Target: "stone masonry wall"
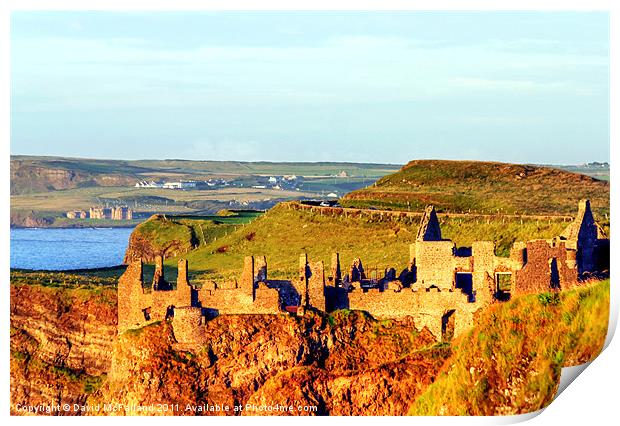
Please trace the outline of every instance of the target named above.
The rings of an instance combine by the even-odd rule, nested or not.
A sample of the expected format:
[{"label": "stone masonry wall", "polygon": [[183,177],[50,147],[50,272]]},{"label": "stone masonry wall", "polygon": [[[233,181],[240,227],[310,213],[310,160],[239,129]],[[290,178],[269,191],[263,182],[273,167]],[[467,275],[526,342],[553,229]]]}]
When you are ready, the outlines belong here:
[{"label": "stone masonry wall", "polygon": [[473,314],[481,305],[468,302],[467,296],[458,291],[437,291],[437,289],[413,291],[412,289],[405,288],[399,292],[371,290],[367,292],[357,289],[349,293],[349,309],[367,311],[377,318],[402,318],[409,315],[414,318],[415,326],[419,330],[426,326],[439,341],[442,335],[442,317],[451,310],[455,310],[455,336],[459,335],[473,325]]},{"label": "stone masonry wall", "polygon": [[575,267],[575,254],[570,250],[566,250],[565,243],[556,241],[550,242],[543,240],[526,242],[526,262],[522,269],[515,271],[516,278],[514,290],[515,295],[522,294],[545,292],[555,288],[557,290],[570,288],[576,284],[578,279],[578,271]]},{"label": "stone masonry wall", "polygon": [[415,259],[416,281],[420,285],[425,288],[435,286],[443,290],[447,290],[454,287],[454,250],[455,246],[452,241],[417,241],[415,244]]}]

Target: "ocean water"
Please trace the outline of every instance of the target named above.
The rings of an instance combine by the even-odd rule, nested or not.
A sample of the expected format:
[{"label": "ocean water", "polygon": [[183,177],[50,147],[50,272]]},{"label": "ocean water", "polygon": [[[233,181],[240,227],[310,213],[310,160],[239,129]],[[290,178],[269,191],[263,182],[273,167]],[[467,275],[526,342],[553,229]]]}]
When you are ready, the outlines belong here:
[{"label": "ocean water", "polygon": [[62,229],[38,228],[36,229],[10,229],[10,268],[17,268],[51,270],[60,270],[107,267],[121,264],[133,228],[96,228]]}]

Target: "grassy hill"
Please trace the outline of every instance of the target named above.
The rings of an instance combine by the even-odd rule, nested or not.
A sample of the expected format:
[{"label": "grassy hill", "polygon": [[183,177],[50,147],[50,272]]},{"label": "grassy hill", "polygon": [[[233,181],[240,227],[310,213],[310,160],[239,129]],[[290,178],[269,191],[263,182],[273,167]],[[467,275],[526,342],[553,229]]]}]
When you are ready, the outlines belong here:
[{"label": "grassy hill", "polygon": [[154,215],[136,227],[130,237],[129,246],[125,255],[125,264],[135,259],[154,260],[156,255],[161,254],[166,257],[182,255],[198,247],[215,241],[233,231],[237,225],[248,223],[263,213],[250,211],[244,212],[223,211],[222,215],[208,216],[176,216]]},{"label": "grassy hill", "polygon": [[573,212],[579,199],[587,197],[591,200],[594,212],[602,216],[609,213],[609,182],[599,180],[585,175],[549,167],[471,161],[415,160],[407,164],[396,173],[381,178],[372,186],[349,193],[342,200],[343,205],[353,207],[369,207],[419,210],[432,203],[440,210],[455,212],[516,213],[528,213],[569,214]]}]

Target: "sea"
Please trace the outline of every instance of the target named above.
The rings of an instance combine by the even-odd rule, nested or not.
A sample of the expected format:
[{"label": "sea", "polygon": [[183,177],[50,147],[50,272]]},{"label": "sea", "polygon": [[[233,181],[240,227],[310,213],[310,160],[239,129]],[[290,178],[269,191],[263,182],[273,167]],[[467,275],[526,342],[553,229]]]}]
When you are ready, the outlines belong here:
[{"label": "sea", "polygon": [[17,268],[43,270],[67,270],[108,267],[122,264],[124,254],[128,245],[129,237],[134,228],[20,228],[10,230],[10,268]]}]

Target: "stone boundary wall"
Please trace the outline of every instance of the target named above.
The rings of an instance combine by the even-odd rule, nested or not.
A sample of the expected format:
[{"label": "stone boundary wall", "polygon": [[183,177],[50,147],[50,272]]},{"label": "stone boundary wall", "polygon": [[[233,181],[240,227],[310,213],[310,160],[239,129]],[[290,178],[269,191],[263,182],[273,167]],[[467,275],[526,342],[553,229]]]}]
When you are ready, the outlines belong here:
[{"label": "stone boundary wall", "polygon": [[[371,219],[387,220],[388,219],[414,219],[419,221],[423,217],[424,212],[405,211],[393,210],[378,210],[342,207],[313,206],[313,205],[302,204],[297,201],[282,202],[291,210],[308,211],[322,215],[330,216],[361,217],[367,217]],[[468,213],[448,213],[437,213],[437,216],[444,218],[472,218],[493,219],[504,218],[534,220],[550,220],[566,222],[573,220],[573,217],[568,215],[540,215],[496,214]]]}]

